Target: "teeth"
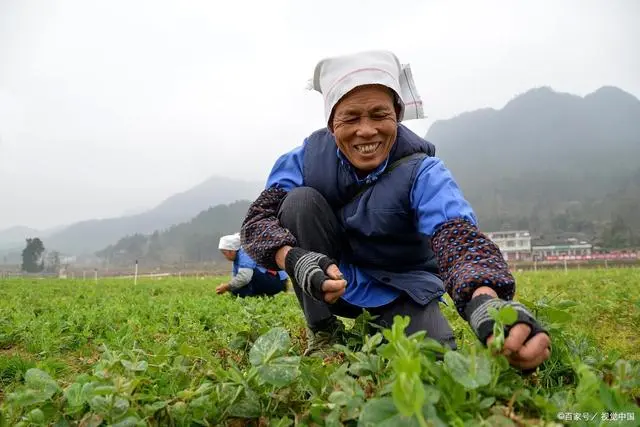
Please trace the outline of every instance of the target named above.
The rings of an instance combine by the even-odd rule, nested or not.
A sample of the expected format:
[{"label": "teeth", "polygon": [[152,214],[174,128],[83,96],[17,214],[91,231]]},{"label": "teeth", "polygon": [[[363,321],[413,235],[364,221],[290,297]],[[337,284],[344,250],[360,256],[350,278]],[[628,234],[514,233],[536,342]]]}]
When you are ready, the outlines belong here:
[{"label": "teeth", "polygon": [[357,151],[364,154],[368,154],[373,152],[378,148],[379,144],[380,143],[371,143],[373,144],[359,145],[355,147]]}]

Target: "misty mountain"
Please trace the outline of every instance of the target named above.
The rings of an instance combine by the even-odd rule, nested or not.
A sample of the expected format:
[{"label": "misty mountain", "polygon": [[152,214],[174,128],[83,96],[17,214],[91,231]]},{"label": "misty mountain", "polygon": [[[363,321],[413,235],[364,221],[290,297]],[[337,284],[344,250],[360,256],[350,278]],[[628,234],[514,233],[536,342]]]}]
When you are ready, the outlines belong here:
[{"label": "misty mountain", "polygon": [[25,239],[33,237],[47,237],[65,227],[56,227],[43,230],[39,230],[24,226],[15,226],[6,229],[0,230],[0,251],[4,252],[11,249],[13,250],[18,249],[22,250],[25,245]]},{"label": "misty mountain", "polygon": [[36,236],[38,235],[39,231],[28,227],[22,226],[15,226],[7,229],[0,230],[0,249],[7,249],[15,247],[17,245],[22,245],[27,237]]},{"label": "misty mountain", "polygon": [[181,265],[190,263],[217,262],[224,260],[218,249],[219,238],[224,235],[239,232],[241,224],[251,203],[246,200],[224,205],[214,206],[199,214],[189,221],[173,226],[162,232],[156,231],[151,234],[135,234],[123,238],[95,254],[102,259],[110,266],[120,266],[131,265],[137,260],[146,267],[155,266]]},{"label": "misty mountain", "polygon": [[57,250],[67,254],[78,254],[95,252],[117,242],[121,237],[137,234],[147,234],[166,229],[176,224],[191,220],[195,216],[213,206],[241,200],[253,200],[263,188],[263,183],[237,180],[214,176],[202,183],[184,192],[173,195],[152,209],[139,214],[114,218],[83,221],[69,226],[44,240],[45,247]]},{"label": "misty mountain", "polygon": [[[628,245],[640,238],[637,212],[640,206],[640,100],[617,88],[604,87],[584,97],[558,92],[545,87],[531,90],[514,98],[501,109],[483,109],[462,114],[454,118],[435,122],[425,137],[436,145],[438,154],[451,170],[479,217],[483,229],[528,228],[543,241],[553,241],[557,236],[571,233],[609,245]],[[239,227],[240,217],[232,219],[237,223],[226,223],[218,209],[214,220],[209,208],[241,200],[253,200],[262,188],[262,183],[213,177],[198,186],[169,198],[154,208],[140,214],[102,220],[78,222],[44,240],[45,246],[68,254],[89,253],[112,245],[111,253],[119,252],[116,242],[124,236],[142,243],[144,235],[148,245],[170,248],[157,259],[199,258],[193,252],[199,250],[209,253],[217,235]]]},{"label": "misty mountain", "polygon": [[[623,247],[640,242],[640,158],[640,101],[619,89],[606,87],[584,97],[555,92],[548,88],[534,89],[513,99],[501,110],[485,109],[463,114],[452,119],[434,123],[425,137],[436,145],[439,155],[451,169],[464,192],[475,208],[484,230],[507,228],[525,228],[535,232],[538,244],[555,243],[568,237],[593,240],[610,247]],[[239,202],[229,206],[217,206],[202,213],[191,221],[151,235],[131,235],[97,254],[112,264],[131,264],[137,258],[149,264],[174,264],[180,262],[206,262],[219,259],[217,244],[220,235],[238,230],[248,207],[248,202]]]},{"label": "misty mountain", "polygon": [[640,100],[615,87],[604,87],[584,97],[558,92],[545,87],[531,90],[514,98],[500,110],[486,109],[465,113],[451,119],[434,122],[425,137],[437,146],[437,153],[451,170],[467,198],[473,205],[484,229],[527,228],[541,236],[567,231],[582,233],[592,239],[601,238],[617,217],[627,224],[637,220],[629,211],[634,206],[635,178],[640,175]]}]

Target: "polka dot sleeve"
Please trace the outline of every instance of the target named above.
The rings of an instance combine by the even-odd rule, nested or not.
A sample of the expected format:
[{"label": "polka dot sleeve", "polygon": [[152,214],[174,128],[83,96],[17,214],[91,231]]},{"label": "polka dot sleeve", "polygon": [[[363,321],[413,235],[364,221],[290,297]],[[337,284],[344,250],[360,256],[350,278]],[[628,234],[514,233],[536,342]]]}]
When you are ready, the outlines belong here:
[{"label": "polka dot sleeve", "polygon": [[263,191],[257,199],[252,203],[242,224],[241,233],[242,246],[249,256],[259,265],[272,270],[280,270],[275,261],[275,255],[278,249],[284,246],[296,246],[296,240],[290,231],[280,226],[277,216],[279,205],[288,193],[282,189],[273,187]]},{"label": "polka dot sleeve", "polygon": [[506,300],[512,300],[515,290],[515,280],[497,245],[478,230],[476,226],[464,219],[454,219],[446,222],[437,228],[432,238],[433,249],[437,259],[440,273],[444,281],[446,290],[453,300],[460,315],[465,319],[464,308],[471,297],[475,289],[482,286],[487,286],[495,290],[499,297]]}]

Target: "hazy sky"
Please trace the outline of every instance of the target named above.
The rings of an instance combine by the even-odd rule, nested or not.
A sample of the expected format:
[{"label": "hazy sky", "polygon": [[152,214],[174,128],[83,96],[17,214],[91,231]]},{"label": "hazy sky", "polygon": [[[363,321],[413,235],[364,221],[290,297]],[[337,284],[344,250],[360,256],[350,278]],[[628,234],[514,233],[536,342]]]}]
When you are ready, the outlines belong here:
[{"label": "hazy sky", "polygon": [[485,107],[501,108],[511,97],[537,86],[584,95],[604,85],[614,85],[640,97],[640,0],[453,1],[418,0],[412,1],[346,0],[194,1],[0,0],[0,229],[17,224],[46,227],[94,217],[105,217],[152,205],[215,174],[264,180],[278,154],[299,144],[307,134],[323,125],[322,95],[304,89],[317,61],[326,56],[376,48],[392,49],[404,63],[410,63],[429,119],[406,124],[423,134],[435,119],[448,118],[465,111]]}]

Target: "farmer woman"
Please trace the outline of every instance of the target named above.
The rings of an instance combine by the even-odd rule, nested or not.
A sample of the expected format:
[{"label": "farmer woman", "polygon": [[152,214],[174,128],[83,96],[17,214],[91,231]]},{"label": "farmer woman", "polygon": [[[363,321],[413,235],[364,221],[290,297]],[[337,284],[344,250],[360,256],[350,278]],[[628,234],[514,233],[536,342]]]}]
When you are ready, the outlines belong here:
[{"label": "farmer woman", "polygon": [[321,60],[316,67],[311,86],[323,95],[326,126],[307,137],[302,145],[281,156],[274,165],[264,190],[251,206],[242,226],[243,247],[259,263],[273,269],[285,269],[291,278],[311,334],[306,354],[319,354],[338,339],[344,325],[334,316],[353,317],[368,309],[382,326],[390,326],[395,315],[409,316],[411,320],[406,332],[426,331],[427,335],[455,349],[454,335],[438,304],[446,290],[454,302],[457,310],[484,344],[492,340],[493,321],[488,312],[490,307],[512,306],[518,314],[517,323],[506,332],[504,351],[511,364],[522,369],[532,369],[550,356],[550,338],[524,306],[513,301],[515,282],[497,246],[478,230],[476,216],[449,171],[435,154],[435,147],[401,124],[403,120],[422,117],[422,107],[408,66],[402,66],[394,54],[386,51],[370,51]]},{"label": "farmer woman", "polygon": [[250,296],[273,295],[286,290],[286,282],[288,277],[284,271],[271,271],[257,265],[255,261],[241,248],[240,241],[240,235],[237,233],[233,235],[223,236],[219,242],[219,248],[225,258],[233,263],[232,272],[232,278],[230,282],[219,285],[216,289],[217,294],[222,294],[228,291],[237,296],[243,297]]}]

